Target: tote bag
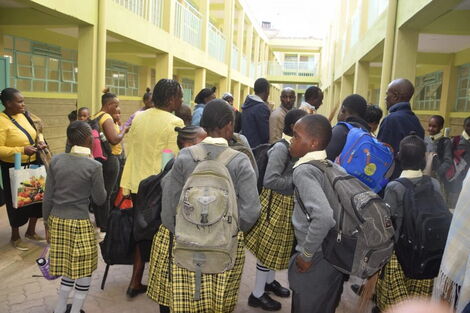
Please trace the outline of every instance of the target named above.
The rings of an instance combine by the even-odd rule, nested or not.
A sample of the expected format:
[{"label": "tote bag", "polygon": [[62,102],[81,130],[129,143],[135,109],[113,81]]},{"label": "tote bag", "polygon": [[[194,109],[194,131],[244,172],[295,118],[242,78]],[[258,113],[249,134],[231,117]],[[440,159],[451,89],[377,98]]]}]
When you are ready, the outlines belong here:
[{"label": "tote bag", "polygon": [[12,203],[14,208],[21,208],[33,204],[42,202],[44,196],[46,175],[47,177],[45,166],[41,164],[41,166],[34,168],[26,166],[19,169],[11,168],[9,170],[12,198]]}]

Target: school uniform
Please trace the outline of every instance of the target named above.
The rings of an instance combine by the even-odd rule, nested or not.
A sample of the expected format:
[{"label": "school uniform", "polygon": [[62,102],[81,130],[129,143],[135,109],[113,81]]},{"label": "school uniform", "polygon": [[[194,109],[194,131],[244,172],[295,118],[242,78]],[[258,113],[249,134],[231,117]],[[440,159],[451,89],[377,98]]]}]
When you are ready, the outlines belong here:
[{"label": "school uniform", "polygon": [[247,248],[251,251],[264,266],[272,270],[280,270],[287,269],[290,257],[292,253],[294,238],[294,233],[291,220],[294,205],[293,192],[294,191],[292,178],[294,161],[291,158],[288,150],[288,146],[281,142],[277,142],[268,152],[269,158],[263,182],[263,189],[260,196],[260,200],[262,208],[260,217],[253,229],[247,234],[246,241]]},{"label": "school uniform", "polygon": [[[407,278],[402,269],[395,254],[393,254],[391,259],[381,272],[376,287],[377,301],[377,305],[382,312],[392,305],[402,301],[410,297],[425,296],[431,296],[433,285],[433,279],[426,279],[420,280]],[[398,182],[392,181],[387,186],[385,190],[384,201],[390,205],[395,228],[395,240],[397,240],[401,232],[403,223],[404,209],[404,195],[406,190],[405,186]],[[415,185],[421,181],[423,176],[422,171],[403,170],[400,177],[409,179]],[[436,193],[440,193],[440,187],[439,183],[436,179],[432,178],[434,189]]]},{"label": "school uniform", "polygon": [[447,185],[448,197],[448,203],[450,208],[455,208],[458,198],[462,188],[462,184],[467,174],[468,170],[470,166],[470,136],[464,130],[461,135],[454,139],[455,143],[459,142],[453,148],[454,159],[456,154],[459,155],[462,160],[465,161],[465,168],[461,171],[455,174],[457,176]]},{"label": "school uniform", "polygon": [[[238,154],[226,165],[233,181],[237,197],[240,231],[238,235],[238,248],[234,267],[226,272],[217,274],[202,274],[200,289],[200,300],[194,300],[195,285],[195,273],[177,266],[169,255],[171,237],[174,236],[176,210],[184,184],[197,165],[188,149],[182,149],[175,161],[172,169],[165,177],[162,182],[163,195],[161,216],[162,220],[162,226],[154,237],[151,254],[149,287],[147,293],[153,300],[163,305],[170,306],[172,312],[192,313],[197,312],[232,312],[237,302],[238,293],[244,262],[244,245],[243,232],[248,232],[258,219],[260,211],[260,205],[256,185],[256,176],[247,156],[242,153]],[[199,145],[203,145],[211,158],[215,158],[223,151],[229,147],[226,139],[206,137]],[[165,257],[169,262],[163,261]]]},{"label": "school uniform", "polygon": [[[312,218],[310,223],[296,199],[292,219],[296,241],[296,252],[290,260],[288,274],[289,284],[292,291],[292,313],[334,313],[340,300],[344,281],[346,276],[337,270],[324,259],[321,248],[322,243],[330,229],[336,225],[333,215],[333,210],[329,203],[328,198],[335,196],[333,189],[322,171],[313,165],[305,163],[315,160],[324,160],[328,157],[325,150],[308,153],[294,164],[293,182],[295,187],[298,191],[307,211]],[[312,266],[304,273],[299,272],[295,260],[298,255],[304,260],[313,262]],[[327,161],[333,166],[339,167],[338,165]]]},{"label": "school uniform", "polygon": [[45,225],[49,228],[50,240],[50,275],[63,276],[72,279],[76,279],[90,276],[97,267],[98,256],[94,228],[89,218],[88,208],[91,197],[95,203],[102,204],[106,199],[106,192],[103,179],[102,164],[90,158],[90,149],[73,145],[70,153],[65,153],[54,156],[51,161],[46,182],[46,189],[42,209]]},{"label": "school uniform", "polygon": [[436,176],[442,183],[446,183],[445,176],[447,170],[451,167],[453,163],[452,146],[452,142],[450,138],[443,136],[442,132],[438,134],[433,136],[426,136],[425,141],[427,149],[427,152],[433,152],[437,154],[437,157],[434,158],[432,166],[432,169]]}]

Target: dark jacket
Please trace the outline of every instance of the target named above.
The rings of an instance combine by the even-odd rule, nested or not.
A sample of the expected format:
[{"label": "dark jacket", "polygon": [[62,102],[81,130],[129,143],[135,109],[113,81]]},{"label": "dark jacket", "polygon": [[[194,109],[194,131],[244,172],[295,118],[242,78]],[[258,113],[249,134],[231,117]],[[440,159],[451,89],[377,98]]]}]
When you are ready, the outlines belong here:
[{"label": "dark jacket", "polygon": [[242,107],[242,128],[241,133],[247,138],[251,148],[253,148],[261,144],[269,143],[269,122],[270,110],[268,106],[257,96],[253,95],[249,95],[246,99]]},{"label": "dark jacket", "polygon": [[[414,131],[420,138],[424,139],[424,130],[417,116],[413,113],[409,102],[401,102],[393,105],[389,110],[389,115],[384,118],[380,126],[379,132],[377,137],[379,141],[389,144],[393,149],[396,157],[399,150],[400,141]],[[395,162],[395,169],[391,179],[398,178],[402,170],[399,162]]]},{"label": "dark jacket", "polygon": [[[349,135],[349,130],[346,125],[339,123],[333,127],[332,132],[332,136],[330,142],[325,150],[327,154],[327,159],[334,161],[341,153],[343,149],[347,139],[348,133]],[[370,132],[370,128],[366,121],[359,117],[351,116],[344,121],[350,124],[355,127],[359,127],[368,132]]]}]

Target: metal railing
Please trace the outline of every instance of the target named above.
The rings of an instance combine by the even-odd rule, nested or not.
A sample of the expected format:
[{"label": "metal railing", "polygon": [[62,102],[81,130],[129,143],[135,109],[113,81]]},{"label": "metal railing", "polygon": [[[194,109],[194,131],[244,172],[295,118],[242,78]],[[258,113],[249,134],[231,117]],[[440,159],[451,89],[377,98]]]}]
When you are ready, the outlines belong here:
[{"label": "metal railing", "polygon": [[112,0],[116,3],[124,7],[132,12],[137,15],[147,20],[158,27],[162,27],[163,2],[163,0]]},{"label": "metal railing", "polygon": [[175,24],[174,26],[175,36],[183,40],[196,47],[201,48],[201,17],[199,12],[188,3],[185,1],[181,2],[175,1]]},{"label": "metal railing", "polygon": [[158,27],[162,28],[162,23],[163,5],[163,1],[161,0],[148,0],[149,2],[149,21]]},{"label": "metal railing", "polygon": [[226,42],[222,32],[211,23],[209,21],[208,36],[208,50],[209,54],[219,61],[221,62],[225,62],[225,44]]},{"label": "metal railing", "polygon": [[126,8],[136,14],[142,17],[144,17],[145,12],[144,7],[144,0],[114,0],[114,2]]},{"label": "metal railing", "polygon": [[311,62],[288,62],[280,63],[276,61],[269,61],[268,64],[268,74],[275,76],[300,76],[311,77],[316,75],[317,69],[316,64]]},{"label": "metal railing", "polygon": [[239,70],[239,49],[234,45],[232,45],[232,49],[231,64],[232,69]]}]

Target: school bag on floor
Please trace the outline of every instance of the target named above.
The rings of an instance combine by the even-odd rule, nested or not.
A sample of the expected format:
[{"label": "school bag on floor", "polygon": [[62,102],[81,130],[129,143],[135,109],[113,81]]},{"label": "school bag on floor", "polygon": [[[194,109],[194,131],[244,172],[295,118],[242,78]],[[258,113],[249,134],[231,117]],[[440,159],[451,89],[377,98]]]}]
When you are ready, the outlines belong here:
[{"label": "school bag on floor", "polygon": [[368,132],[359,127],[355,127],[349,123],[342,122],[338,123],[346,126],[349,130],[344,147],[336,162],[341,165],[347,172],[360,180],[376,193],[384,188],[393,172],[394,168],[394,156],[392,148],[385,144],[380,142]]},{"label": "school bag on floor", "polygon": [[[359,180],[325,160],[326,161],[312,161],[308,163],[324,172],[328,184],[327,188],[331,188],[334,196],[327,198],[333,211],[336,224],[328,233],[322,244],[322,251],[326,260],[339,271],[346,274],[356,276],[363,279],[370,277],[380,270],[389,260],[393,251],[393,241],[394,229],[392,225],[390,207],[375,193]],[[308,221],[312,219],[303,203],[297,189],[295,189],[295,197]]]},{"label": "school bag on floor", "polygon": [[422,180],[416,185],[408,179],[404,178],[397,179],[397,181],[404,185],[406,189],[404,197],[403,218],[402,228],[400,232],[399,238],[395,246],[396,255],[406,277],[414,279],[431,279],[437,277],[445,247],[452,217],[451,213],[447,208],[444,200],[440,193],[436,192],[429,176],[423,176]]},{"label": "school bag on floor", "polygon": [[214,159],[209,159],[207,152],[202,143],[188,148],[193,158],[198,164],[184,185],[176,212],[174,258],[176,264],[180,267],[187,269],[196,273],[195,301],[200,298],[200,290],[201,274],[208,274],[221,273],[233,268],[236,257],[238,244],[237,237],[239,229],[237,199],[232,179],[226,166],[239,152],[227,147]]},{"label": "school bag on floor", "polygon": [[260,193],[261,193],[263,186],[263,182],[268,162],[269,157],[268,156],[268,152],[277,142],[281,142],[282,143],[288,148],[289,144],[285,139],[282,139],[272,144],[267,143],[265,144],[261,144],[256,147],[252,149],[258,168],[258,170],[259,174],[257,184],[259,194]]}]

